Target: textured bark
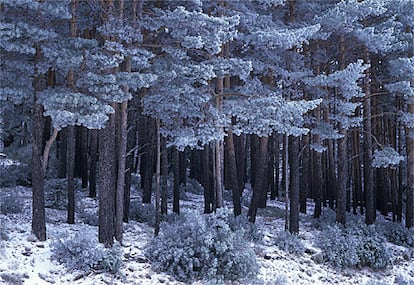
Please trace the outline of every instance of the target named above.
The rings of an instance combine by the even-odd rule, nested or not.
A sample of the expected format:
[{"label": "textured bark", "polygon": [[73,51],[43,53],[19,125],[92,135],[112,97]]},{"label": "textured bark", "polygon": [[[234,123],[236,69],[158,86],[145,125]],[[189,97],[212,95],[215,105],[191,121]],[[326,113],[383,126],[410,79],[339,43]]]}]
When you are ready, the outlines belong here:
[{"label": "textured bark", "polygon": [[290,200],[289,228],[289,232],[295,234],[299,233],[299,218],[300,196],[300,164],[299,155],[300,149],[299,142],[299,138],[295,137],[290,137],[289,159],[290,173],[289,194]]},{"label": "textured bark", "polygon": [[173,195],[173,212],[179,214],[180,212],[180,208],[179,201],[180,197],[179,193],[180,187],[180,178],[179,171],[180,167],[179,163],[180,163],[179,155],[179,151],[176,149],[174,149],[174,153],[173,170],[174,176]]},{"label": "textured bark", "polygon": [[168,150],[166,144],[166,139],[162,137],[161,140],[161,214],[163,215],[167,215],[168,197],[168,187],[167,183],[168,177]]},{"label": "textured bark", "polygon": [[81,131],[80,129],[81,135],[81,162],[82,160],[81,170],[82,188],[85,189],[88,187],[88,129],[85,127],[81,127]]},{"label": "textured bark", "polygon": [[309,185],[311,181],[310,176],[311,178],[310,156],[309,141],[310,139],[308,135],[306,135],[303,137],[301,149],[303,150],[302,155],[302,164],[300,168],[301,169],[300,174],[300,195],[299,193],[300,199],[300,206],[299,211],[302,213],[306,214],[307,208],[307,204],[306,204],[310,186]]},{"label": "textured bark", "polygon": [[160,181],[161,159],[161,150],[160,143],[161,145],[160,132],[160,120],[158,117],[156,120],[156,158],[155,185],[155,218],[154,237],[158,236],[160,228],[160,222],[161,218],[160,211]]},{"label": "textured bark", "polygon": [[[358,205],[359,207],[362,202],[362,188],[361,171],[360,164],[361,166],[360,155],[360,141],[359,139],[360,135],[359,130],[355,129],[352,132],[352,172],[353,200],[352,198],[353,214],[357,214]],[[363,209],[361,206],[361,210]]]},{"label": "textured bark", "polygon": [[[376,210],[374,190],[374,178],[372,166],[373,155],[372,150],[373,146],[372,137],[372,123],[371,119],[372,115],[371,110],[371,99],[370,78],[371,74],[368,70],[367,73],[364,86],[365,96],[363,104],[364,116],[363,122],[364,126],[364,181],[363,179],[365,201],[366,209],[365,222],[369,225],[374,223],[376,218]],[[366,51],[365,63],[369,63],[369,55]]]},{"label": "textured bark", "polygon": [[97,171],[96,166],[97,168],[98,152],[98,131],[96,130],[91,130],[90,133],[90,150],[89,179],[89,197],[94,198],[96,197],[96,177]]},{"label": "textured bark", "polygon": [[[224,187],[224,182],[223,177],[224,171],[224,146],[222,140],[215,140],[215,159],[214,161],[215,165],[214,170],[214,174],[215,188],[214,186],[215,197],[214,210],[217,208],[222,208],[224,205],[223,195]],[[222,108],[223,100],[221,96],[219,96],[223,94],[223,78],[218,78],[216,85],[216,93],[219,95],[215,99],[216,108],[221,112]]]},{"label": "textured bark", "polygon": [[144,143],[144,151],[141,162],[142,162],[141,167],[143,183],[143,194],[142,203],[151,203],[152,185],[154,170],[154,128],[155,130],[154,121],[152,118],[146,117],[145,120],[147,122],[146,139],[143,143]]},{"label": "textured bark", "polygon": [[68,142],[67,151],[67,183],[68,197],[67,220],[68,224],[75,224],[75,190],[74,185],[75,163],[75,139],[76,141],[75,134],[75,126],[67,126],[67,144]]},{"label": "textured bark", "polygon": [[229,187],[232,192],[233,203],[234,209],[234,215],[237,216],[241,214],[241,210],[240,193],[239,184],[237,180],[237,173],[236,156],[234,142],[233,138],[233,134],[231,130],[229,130],[227,136],[226,140],[227,144],[228,164],[228,175]]},{"label": "textured bark", "polygon": [[[255,180],[256,180],[255,188],[253,188],[253,196],[250,204],[248,216],[249,216],[249,221],[253,223],[255,222],[258,208],[260,204],[260,200],[263,196],[263,192],[265,192],[268,190],[264,187],[265,183],[265,176],[266,172],[267,164],[264,164],[256,170],[255,174],[256,176]],[[269,137],[261,137],[259,141],[259,157],[260,161],[266,161],[268,156],[268,145]]]},{"label": "textured bark", "polygon": [[238,183],[239,183],[238,188],[239,188],[241,193],[242,193],[244,186],[247,181],[246,180],[247,175],[246,174],[246,156],[245,139],[245,135],[235,136],[233,135],[234,142],[235,146],[236,162],[237,167]]},{"label": "textured bark", "polygon": [[[319,218],[321,214],[322,210],[322,199],[323,177],[322,153],[313,150],[313,167],[312,188],[312,192],[313,198],[315,202],[315,206],[313,216],[315,218]],[[314,143],[318,145],[322,145],[320,135],[313,135]],[[315,111],[315,115],[317,119],[321,119],[321,109],[319,106]]]},{"label": "textured bark", "polygon": [[[32,193],[33,197],[32,204],[32,232],[39,241],[46,241],[46,231],[44,185],[44,174],[42,166],[42,150],[43,142],[42,144],[43,134],[43,109],[41,105],[34,103],[32,125],[33,126],[32,133],[33,138],[32,149]],[[34,96],[34,102],[36,102],[36,93]],[[39,79],[35,78],[35,84]],[[36,84],[35,89],[36,91]]]},{"label": "textured bark", "polygon": [[[407,192],[406,213],[406,227],[409,228],[414,226],[414,128],[407,128],[406,133],[407,155],[407,171],[408,169],[407,178]],[[408,104],[408,113],[414,114],[414,103]]]},{"label": "textured bark", "polygon": [[99,172],[98,187],[99,191],[98,195],[99,199],[99,242],[102,243],[107,247],[112,247],[114,241],[115,225],[115,182],[114,151],[115,145],[114,138],[115,116],[110,114],[110,118],[104,129],[100,130],[99,143]]},{"label": "textured bark", "polygon": [[213,210],[213,198],[214,200],[213,188],[211,185],[211,178],[210,157],[210,150],[208,145],[207,144],[202,152],[202,170],[203,174],[202,178],[201,183],[204,188],[204,213],[211,213]]},{"label": "textured bark", "polygon": [[58,167],[58,171],[57,176],[59,178],[65,178],[66,176],[66,156],[67,152],[66,148],[67,144],[66,128],[64,129],[63,129],[58,133],[57,144]]}]

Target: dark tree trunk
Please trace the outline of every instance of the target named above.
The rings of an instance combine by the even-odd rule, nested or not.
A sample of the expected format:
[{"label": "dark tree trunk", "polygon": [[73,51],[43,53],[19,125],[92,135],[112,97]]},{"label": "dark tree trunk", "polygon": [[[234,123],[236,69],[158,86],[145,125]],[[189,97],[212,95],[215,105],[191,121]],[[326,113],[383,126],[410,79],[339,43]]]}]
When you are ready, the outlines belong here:
[{"label": "dark tree trunk", "polygon": [[100,131],[99,144],[99,177],[98,181],[99,197],[99,242],[104,244],[107,247],[112,247],[114,240],[113,238],[115,233],[115,169],[114,159],[115,141],[114,142],[115,134],[115,116],[110,114],[110,118],[105,128]]},{"label": "dark tree trunk", "polygon": [[[257,208],[258,210],[260,204],[260,200],[263,196],[263,192],[266,192],[267,188],[263,187],[265,184],[264,178],[265,179],[266,170],[267,164],[258,167],[255,172],[256,177],[255,180],[256,181],[254,190],[253,191],[253,196],[250,204],[248,216],[249,216],[249,221],[253,223],[255,222],[257,213]],[[259,143],[259,161],[266,161],[268,156],[268,145],[269,137],[261,137]]]},{"label": "dark tree trunk", "polygon": [[161,214],[163,215],[167,215],[168,197],[168,187],[167,183],[168,175],[168,150],[166,146],[166,140],[163,136],[161,139]]},{"label": "dark tree trunk", "polygon": [[81,127],[81,158],[82,164],[81,169],[82,189],[86,189],[88,185],[88,129],[85,127]]},{"label": "dark tree trunk", "polygon": [[[41,105],[34,103],[33,116],[33,125],[32,134],[33,138],[32,149],[32,193],[33,197],[32,206],[32,232],[39,241],[46,241],[46,227],[45,208],[44,185],[44,176],[42,164],[43,142],[42,143],[43,135],[43,109]],[[40,80],[35,78],[35,85],[37,80]],[[36,94],[34,99],[36,103]]]},{"label": "dark tree trunk", "polygon": [[271,162],[272,168],[268,171],[271,171],[272,182],[270,192],[270,198],[271,200],[275,200],[279,195],[279,163],[280,157],[279,134],[275,133],[272,136],[271,158]]},{"label": "dark tree trunk", "polygon": [[233,138],[233,134],[229,129],[227,138],[228,170],[228,174],[229,188],[231,189],[232,193],[233,202],[234,210],[234,215],[236,216],[241,215],[241,210],[240,193],[239,184],[237,180],[237,175],[236,156],[234,142]]},{"label": "dark tree trunk", "polygon": [[309,194],[309,183],[311,174],[310,169],[311,171],[310,162],[310,156],[309,141],[310,139],[308,135],[307,135],[303,137],[301,150],[302,149],[303,149],[302,160],[302,166],[300,167],[301,171],[300,178],[300,207],[299,211],[302,213],[306,214],[307,208],[306,201],[307,203],[307,198]]},{"label": "dark tree trunk", "polygon": [[90,170],[89,177],[89,197],[94,198],[95,198],[97,193],[96,188],[97,165],[98,157],[98,131],[96,130],[91,130],[90,133],[90,161],[89,172]]},{"label": "dark tree trunk", "polygon": [[76,141],[75,128],[74,126],[68,126],[67,129],[67,173],[68,201],[67,216],[67,220],[69,224],[75,224],[75,190],[74,185],[75,163],[75,145]]},{"label": "dark tree trunk", "polygon": [[[362,190],[361,171],[360,164],[361,166],[360,157],[360,143],[359,136],[360,138],[359,130],[355,129],[352,133],[352,149],[353,155],[352,159],[353,181],[352,186],[353,184],[353,213],[357,215],[357,210],[358,206],[360,206],[362,202]],[[361,210],[363,209],[361,206]]]},{"label": "dark tree trunk", "polygon": [[256,177],[256,171],[258,170],[258,166],[260,162],[259,151],[259,137],[256,135],[250,135],[250,159],[251,165],[250,170],[251,180],[250,178],[252,189],[255,189]]},{"label": "dark tree trunk", "polygon": [[[412,128],[407,128],[406,133],[407,157],[407,164],[408,176],[407,192],[406,215],[406,227],[409,228],[414,226],[414,128],[410,127]],[[414,115],[414,103],[410,103],[408,107],[408,113]]]},{"label": "dark tree trunk", "polygon": [[66,176],[66,169],[67,151],[66,149],[67,143],[66,128],[60,131],[58,135],[57,145],[58,161],[58,172],[57,174],[58,178],[65,178]]},{"label": "dark tree trunk", "polygon": [[299,138],[294,137],[290,137],[289,159],[290,173],[289,193],[290,201],[289,227],[289,232],[296,234],[299,232],[299,218],[300,196],[300,171],[299,166],[300,168],[299,154],[300,150],[299,143]]},{"label": "dark tree trunk", "polygon": [[336,221],[341,224],[345,225],[346,221],[346,194],[348,175],[347,166],[348,168],[347,161],[348,160],[347,153],[347,133],[346,129],[340,127],[340,132],[344,137],[338,141],[338,181],[337,202]]},{"label": "dark tree trunk", "polygon": [[180,157],[178,149],[174,149],[174,154],[173,169],[174,177],[173,196],[173,212],[178,214],[180,213],[180,209],[179,202],[180,197],[179,193],[180,189]]},{"label": "dark tree trunk", "polygon": [[239,188],[241,193],[243,192],[244,186],[247,181],[246,180],[246,156],[245,139],[245,135],[235,136],[233,135],[235,146],[236,161],[238,178],[237,180],[239,184],[238,187]]},{"label": "dark tree trunk", "polygon": [[211,180],[210,155],[210,150],[208,145],[207,144],[202,152],[202,170],[203,174],[202,178],[201,183],[204,189],[204,213],[212,213],[213,209],[213,205],[214,197]]},{"label": "dark tree trunk", "polygon": [[146,118],[147,124],[147,129],[148,133],[146,143],[145,141],[144,153],[141,160],[144,164],[143,174],[142,178],[143,180],[143,194],[142,203],[151,203],[152,185],[154,170],[154,131],[155,127],[153,118]]}]

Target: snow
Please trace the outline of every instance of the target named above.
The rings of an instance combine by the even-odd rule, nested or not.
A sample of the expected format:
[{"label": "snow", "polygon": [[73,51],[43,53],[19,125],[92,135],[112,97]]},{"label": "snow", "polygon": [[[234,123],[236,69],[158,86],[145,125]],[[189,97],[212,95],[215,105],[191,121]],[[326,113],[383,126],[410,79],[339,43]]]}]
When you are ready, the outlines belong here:
[{"label": "snow", "polygon": [[[20,277],[24,284],[36,285],[51,284],[141,284],[145,285],[156,284],[170,284],[174,285],[183,284],[167,274],[154,272],[144,255],[143,250],[153,235],[153,229],[146,224],[133,221],[125,225],[123,252],[123,264],[119,274],[115,275],[104,273],[91,272],[86,274],[79,271],[69,271],[55,260],[51,260],[50,244],[62,233],[87,232],[93,235],[97,236],[98,227],[85,224],[78,218],[75,225],[65,224],[66,212],[52,209],[46,209],[47,221],[47,235],[48,239],[44,242],[38,242],[31,233],[31,189],[22,187],[2,188],[2,194],[13,192],[24,197],[25,205],[22,213],[16,214],[0,215],[2,226],[9,231],[9,239],[1,241],[0,248],[0,276],[7,278],[7,274],[13,274]],[[259,211],[257,221],[264,234],[263,243],[252,243],[260,265],[260,270],[255,284],[364,284],[375,281],[387,284],[394,284],[402,274],[409,283],[414,285],[414,262],[412,258],[408,261],[401,257],[401,253],[407,249],[393,245],[389,245],[394,253],[393,260],[393,265],[381,271],[375,271],[368,268],[356,269],[337,269],[326,263],[317,264],[310,258],[321,251],[314,244],[319,231],[313,226],[311,216],[313,204],[309,202],[307,215],[301,214],[300,219],[300,232],[299,237],[305,245],[306,251],[302,256],[291,255],[271,244],[272,237],[279,231],[284,230],[284,218],[270,215],[275,208],[284,209],[284,201],[269,201],[267,211]],[[188,193],[186,201],[181,201],[181,209],[190,208],[202,210],[202,195]],[[78,190],[77,195],[82,197],[83,211],[93,212],[97,210],[97,200],[86,197],[87,192]],[[0,284],[20,284],[18,283],[8,283],[0,279]],[[204,283],[197,281],[193,285]],[[247,284],[234,282],[229,284]]]}]

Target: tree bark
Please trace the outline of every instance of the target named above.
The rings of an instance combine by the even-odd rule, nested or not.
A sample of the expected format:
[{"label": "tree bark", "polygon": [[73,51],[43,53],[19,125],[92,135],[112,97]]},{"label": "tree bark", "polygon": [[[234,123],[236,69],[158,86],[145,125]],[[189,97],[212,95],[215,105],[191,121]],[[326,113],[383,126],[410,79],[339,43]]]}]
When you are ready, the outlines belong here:
[{"label": "tree bark", "polygon": [[112,247],[114,241],[113,239],[115,231],[115,178],[114,155],[115,143],[114,139],[115,135],[115,116],[111,114],[105,128],[100,130],[99,145],[99,178],[98,182],[99,196],[99,242],[102,243],[107,247]]},{"label": "tree bark", "polygon": [[[408,169],[407,178],[407,193],[406,214],[406,227],[411,228],[414,224],[414,128],[408,128],[407,126],[406,133],[407,155],[407,171]],[[410,103],[407,110],[409,114],[414,114],[414,103]]]},{"label": "tree bark", "polygon": [[91,130],[90,133],[90,159],[89,172],[90,170],[89,177],[89,197],[94,198],[96,197],[96,179],[97,169],[96,169],[98,157],[98,131],[96,130]]},{"label": "tree bark", "polygon": [[[248,216],[249,216],[249,221],[253,223],[255,222],[258,208],[260,204],[260,200],[263,196],[263,194],[267,189],[264,187],[265,183],[264,179],[265,177],[267,165],[266,164],[259,167],[256,171],[256,179],[255,177],[256,182],[255,187],[253,192],[253,196],[250,204]],[[266,161],[268,156],[268,145],[269,137],[261,137],[259,141],[259,157],[260,161]]]},{"label": "tree bark", "polygon": [[68,205],[67,212],[67,220],[69,224],[75,224],[75,190],[74,185],[75,163],[75,143],[76,139],[75,128],[74,126],[67,126],[67,140],[68,144],[67,149],[67,168],[66,166],[67,172]]},{"label": "tree bark", "polygon": [[158,117],[156,120],[156,171],[155,178],[156,176],[155,189],[155,222],[154,237],[158,236],[160,228],[160,222],[161,218],[160,211],[160,180],[161,158],[161,150],[160,143],[161,145],[160,132],[160,120]]},{"label": "tree bark", "polygon": [[235,216],[241,215],[241,210],[240,193],[239,184],[237,180],[237,171],[236,158],[234,142],[233,138],[233,134],[231,130],[228,130],[227,134],[227,138],[226,142],[227,142],[228,165],[228,176],[229,186],[232,192],[233,204],[234,209],[233,210]]},{"label": "tree bark", "polygon": [[66,164],[67,164],[66,160],[67,160],[66,156],[67,152],[66,148],[67,144],[66,137],[67,139],[66,132],[66,128],[61,130],[58,134],[57,146],[58,164],[58,172],[57,177],[60,178],[65,178],[66,176]]},{"label": "tree bark", "polygon": [[299,233],[299,218],[300,196],[300,168],[299,154],[300,150],[299,143],[299,138],[295,137],[290,137],[289,159],[290,173],[289,194],[290,200],[289,228],[289,232],[295,234]]},{"label": "tree bark", "polygon": [[168,178],[168,150],[166,144],[166,138],[161,137],[161,142],[161,214],[163,215],[167,215],[168,207],[168,184],[167,186]]},{"label": "tree bark", "polygon": [[180,161],[179,156],[179,152],[175,147],[174,152],[174,156],[173,167],[174,177],[173,196],[173,212],[179,214],[180,212],[179,200],[180,198],[180,178],[179,171],[180,167],[179,165]]}]

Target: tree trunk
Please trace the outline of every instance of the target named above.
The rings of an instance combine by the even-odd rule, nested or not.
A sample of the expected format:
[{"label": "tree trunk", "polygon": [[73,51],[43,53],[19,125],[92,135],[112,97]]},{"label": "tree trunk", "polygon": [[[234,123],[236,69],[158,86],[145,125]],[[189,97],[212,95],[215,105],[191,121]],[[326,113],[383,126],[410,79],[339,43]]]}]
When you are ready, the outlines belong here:
[{"label": "tree trunk", "polygon": [[141,169],[143,174],[141,179],[143,179],[143,194],[142,203],[151,203],[152,185],[154,169],[154,146],[153,142],[154,138],[154,123],[152,118],[146,117],[145,120],[147,122],[146,139],[143,143],[144,143],[144,154],[142,155],[142,159],[143,165],[140,166],[144,169]]},{"label": "tree trunk", "polygon": [[166,144],[166,138],[161,137],[161,142],[161,214],[163,215],[167,215],[168,205],[168,184],[167,186],[168,178],[168,150]]},{"label": "tree trunk", "polygon": [[104,244],[107,247],[112,247],[114,241],[113,239],[115,231],[115,174],[114,153],[115,143],[114,139],[115,135],[115,116],[112,114],[104,129],[100,130],[99,147],[99,178],[98,183],[99,195],[99,242]]},{"label": "tree trunk", "polygon": [[289,159],[290,173],[289,194],[290,200],[289,228],[289,232],[295,234],[299,233],[299,218],[300,196],[300,168],[299,154],[300,150],[299,143],[299,138],[295,137],[290,137]]},{"label": "tree trunk", "polygon": [[155,222],[154,237],[158,236],[160,228],[160,222],[161,218],[160,211],[160,180],[161,158],[161,150],[160,143],[161,145],[160,134],[160,120],[158,117],[156,120],[156,172],[155,177],[156,175],[155,190]]},{"label": "tree trunk", "polygon": [[206,145],[205,147],[204,145],[204,149],[202,152],[202,170],[203,174],[201,184],[203,185],[204,189],[204,213],[212,213],[213,209],[213,196],[214,196],[210,181],[211,181],[210,157],[210,150],[208,145]]},{"label": "tree trunk", "polygon": [[94,198],[96,197],[96,177],[97,171],[96,166],[97,168],[98,152],[98,131],[96,130],[91,130],[90,133],[90,164],[89,169],[90,173],[89,174],[89,197]]},{"label": "tree trunk", "polygon": [[67,220],[69,224],[75,224],[75,190],[74,185],[75,163],[75,145],[76,141],[75,126],[67,126],[67,144],[68,142],[67,151],[67,177],[68,201],[67,216]]},{"label": "tree trunk", "polygon": [[232,192],[233,203],[234,209],[234,215],[236,216],[241,215],[241,210],[240,193],[239,184],[237,180],[237,173],[236,158],[234,142],[233,138],[233,134],[231,130],[228,130],[227,141],[228,166],[228,176],[229,186]]},{"label": "tree trunk", "polygon": [[271,160],[272,160],[272,171],[271,175],[273,176],[272,180],[273,182],[270,193],[270,198],[271,200],[275,200],[279,195],[279,163],[280,157],[279,152],[280,154],[279,138],[279,134],[275,133],[272,136],[273,143]]},{"label": "tree trunk", "polygon": [[309,141],[310,139],[308,135],[304,135],[302,142],[302,146],[301,149],[303,149],[302,156],[302,164],[300,168],[301,169],[300,180],[300,207],[299,211],[304,214],[306,214],[307,208],[307,203],[306,205],[308,194],[309,196],[309,183],[311,174],[310,169],[311,171],[310,162],[310,156]]},{"label": "tree trunk", "polygon": [[81,159],[82,163],[81,170],[82,188],[85,189],[88,187],[88,129],[85,127],[81,127],[80,131],[81,133]]},{"label": "tree trunk", "polygon": [[[260,204],[260,200],[263,196],[263,192],[267,190],[264,186],[265,184],[264,177],[265,179],[266,169],[267,165],[263,165],[256,170],[256,176],[255,180],[256,182],[255,187],[253,192],[253,196],[250,204],[248,216],[249,216],[249,221],[253,223],[255,222],[257,213],[257,208],[258,210]],[[266,161],[268,156],[268,145],[269,137],[261,137],[259,141],[259,157],[260,161]]]},{"label": "tree trunk", "polygon": [[[364,84],[364,90],[365,96],[363,104],[364,114],[363,118],[364,128],[364,178],[363,182],[364,188],[365,203],[366,207],[365,222],[369,225],[374,223],[376,218],[376,208],[374,190],[374,177],[372,165],[373,157],[372,148],[373,150],[372,131],[372,123],[371,119],[372,115],[371,110],[371,97],[370,78],[371,76],[370,71],[367,71]],[[369,64],[370,63],[368,51],[366,50],[365,63]]]},{"label": "tree trunk", "polygon": [[175,147],[174,152],[174,156],[173,167],[174,177],[173,196],[173,212],[179,214],[180,212],[179,200],[180,198],[180,177],[179,172],[180,167],[179,163],[180,161],[179,156],[179,152]]},{"label": "tree trunk", "polygon": [[66,148],[67,144],[67,141],[66,128],[60,131],[58,135],[57,145],[58,167],[58,172],[57,177],[60,178],[65,178],[66,176],[66,167],[67,161],[66,163],[67,157],[66,159],[67,152]]},{"label": "tree trunk", "polygon": [[[44,185],[44,174],[42,165],[43,129],[43,110],[42,106],[36,103],[36,93],[39,87],[37,86],[39,79],[36,77],[34,82],[35,88],[34,100],[33,117],[32,126],[33,124],[32,134],[33,138],[32,149],[32,194],[33,198],[32,203],[32,232],[39,241],[46,241],[46,225],[45,208]],[[35,53],[39,53],[38,48],[37,48]]]},{"label": "tree trunk", "polygon": [[[406,227],[409,228],[414,226],[414,128],[408,128],[407,126],[406,133],[407,157],[407,169],[408,171],[407,176],[408,179],[407,190],[406,217]],[[408,113],[414,114],[414,103],[410,103],[408,106]]]}]

